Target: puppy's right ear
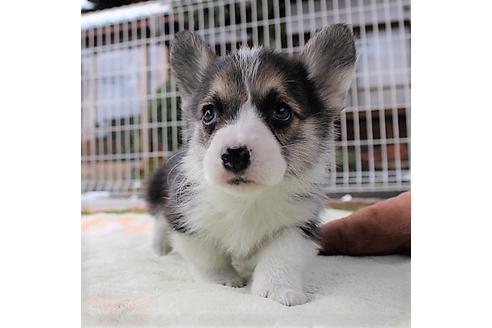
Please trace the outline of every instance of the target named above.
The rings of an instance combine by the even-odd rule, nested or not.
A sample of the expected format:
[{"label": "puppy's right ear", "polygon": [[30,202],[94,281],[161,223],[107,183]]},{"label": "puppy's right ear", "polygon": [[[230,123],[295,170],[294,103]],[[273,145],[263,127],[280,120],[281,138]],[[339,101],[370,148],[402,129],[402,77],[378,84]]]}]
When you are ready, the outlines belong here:
[{"label": "puppy's right ear", "polygon": [[174,40],[171,44],[170,59],[172,70],[177,80],[180,93],[185,101],[190,97],[192,93],[197,87],[201,81],[206,68],[210,64],[214,61],[216,56],[206,43],[197,35],[188,31],[183,31],[176,34]]}]

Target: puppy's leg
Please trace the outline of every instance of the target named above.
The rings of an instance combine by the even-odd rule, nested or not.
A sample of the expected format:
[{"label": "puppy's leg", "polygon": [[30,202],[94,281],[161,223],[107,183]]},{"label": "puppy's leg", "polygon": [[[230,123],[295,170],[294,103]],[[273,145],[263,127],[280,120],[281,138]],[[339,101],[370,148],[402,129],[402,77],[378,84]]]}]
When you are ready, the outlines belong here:
[{"label": "puppy's leg", "polygon": [[173,235],[173,246],[185,259],[190,265],[191,271],[196,281],[201,282],[206,282],[217,283],[225,286],[234,287],[243,287],[246,283],[244,279],[238,275],[236,271],[232,266],[230,257],[222,252],[211,242],[195,236],[186,235],[177,233]]},{"label": "puppy's leg", "polygon": [[154,222],[152,236],[152,246],[157,255],[161,256],[169,253],[171,249],[170,242],[170,229],[167,220],[162,216],[154,218]]},{"label": "puppy's leg", "polygon": [[281,232],[267,245],[260,251],[257,264],[253,274],[252,289],[253,293],[262,297],[269,298],[288,306],[303,304],[307,302],[307,298],[303,292],[302,274],[307,260],[316,255],[316,248],[314,242],[305,238],[301,233],[298,228],[290,228]]}]

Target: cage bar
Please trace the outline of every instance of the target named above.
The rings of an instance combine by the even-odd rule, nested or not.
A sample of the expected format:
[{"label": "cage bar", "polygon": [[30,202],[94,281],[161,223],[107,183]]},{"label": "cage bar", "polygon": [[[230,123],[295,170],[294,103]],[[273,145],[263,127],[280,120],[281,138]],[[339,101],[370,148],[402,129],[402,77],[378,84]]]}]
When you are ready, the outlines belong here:
[{"label": "cage bar", "polygon": [[189,1],[149,1],[82,15],[81,36],[82,75],[81,82],[82,135],[81,140],[82,192],[97,191],[108,191],[115,194],[141,194],[143,183],[152,170],[175,153],[182,143],[182,128],[179,93],[169,67],[169,44],[175,32],[185,29],[197,31],[218,53],[223,55],[243,45],[264,45],[289,54],[297,54],[314,33],[325,25],[340,22],[348,23],[355,33],[358,56],[356,76],[349,91],[346,109],[340,114],[338,138],[335,142],[336,158],[330,168],[332,173],[329,191],[333,193],[385,192],[407,190],[410,186],[410,128],[410,38],[411,28],[409,0],[241,0]]}]

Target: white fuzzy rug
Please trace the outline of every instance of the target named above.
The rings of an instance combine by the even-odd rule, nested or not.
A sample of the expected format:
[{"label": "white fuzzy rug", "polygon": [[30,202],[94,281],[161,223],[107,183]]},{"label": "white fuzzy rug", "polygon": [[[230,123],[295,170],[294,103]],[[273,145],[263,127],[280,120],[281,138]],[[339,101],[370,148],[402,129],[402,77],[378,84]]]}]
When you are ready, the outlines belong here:
[{"label": "white fuzzy rug", "polygon": [[[313,262],[306,277],[305,290],[311,300],[306,305],[286,307],[275,302],[249,294],[249,287],[235,289],[216,285],[194,283],[182,259],[175,253],[159,258],[151,250],[148,236],[151,226],[151,218],[143,214],[116,215],[112,214],[94,214],[82,217],[82,323],[84,327],[110,327],[115,326],[138,327],[183,326],[220,327],[244,326],[267,327],[410,327],[410,261],[408,257],[392,256],[355,258],[342,256],[330,257],[318,256]],[[346,212],[329,210],[323,215],[328,219],[344,216]]]}]

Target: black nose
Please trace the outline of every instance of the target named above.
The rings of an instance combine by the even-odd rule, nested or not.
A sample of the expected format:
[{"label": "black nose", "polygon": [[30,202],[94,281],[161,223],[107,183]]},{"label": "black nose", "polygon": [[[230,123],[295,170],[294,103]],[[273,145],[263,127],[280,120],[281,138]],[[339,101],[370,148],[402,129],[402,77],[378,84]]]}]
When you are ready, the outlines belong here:
[{"label": "black nose", "polygon": [[225,169],[237,174],[243,172],[250,164],[250,153],[247,147],[242,146],[238,147],[234,147],[228,148],[223,151],[221,155],[222,162]]}]

